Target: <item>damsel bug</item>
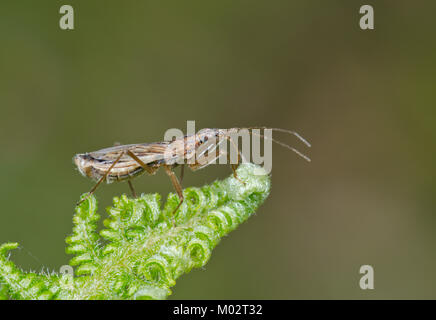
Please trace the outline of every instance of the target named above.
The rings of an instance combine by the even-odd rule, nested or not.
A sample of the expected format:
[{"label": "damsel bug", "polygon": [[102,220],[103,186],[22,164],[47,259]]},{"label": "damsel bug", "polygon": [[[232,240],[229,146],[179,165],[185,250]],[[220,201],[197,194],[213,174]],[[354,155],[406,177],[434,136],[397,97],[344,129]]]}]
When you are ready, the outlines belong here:
[{"label": "damsel bug", "polygon": [[74,162],[83,176],[91,178],[97,182],[94,186],[78,204],[94,193],[98,186],[105,180],[109,183],[116,181],[127,181],[134,197],[137,195],[130,180],[143,173],[154,174],[160,167],[164,168],[171,181],[180,201],[174,212],[176,212],[184,200],[181,184],[173,170],[177,165],[182,165],[181,180],[183,179],[183,170],[185,164],[193,171],[200,169],[214,163],[216,159],[228,153],[221,151],[217,152],[218,145],[224,141],[229,141],[231,146],[237,150],[237,162],[231,164],[234,176],[238,179],[236,169],[241,159],[241,155],[237,146],[232,139],[244,130],[249,134],[258,136],[276,143],[293,151],[308,161],[311,160],[295,149],[279,141],[253,131],[255,129],[263,129],[288,133],[295,136],[309,147],[309,143],[296,133],[287,129],[259,127],[250,127],[246,128],[216,129],[202,129],[195,134],[177,138],[173,141],[124,145],[116,146],[88,153],[78,154],[73,158]]}]

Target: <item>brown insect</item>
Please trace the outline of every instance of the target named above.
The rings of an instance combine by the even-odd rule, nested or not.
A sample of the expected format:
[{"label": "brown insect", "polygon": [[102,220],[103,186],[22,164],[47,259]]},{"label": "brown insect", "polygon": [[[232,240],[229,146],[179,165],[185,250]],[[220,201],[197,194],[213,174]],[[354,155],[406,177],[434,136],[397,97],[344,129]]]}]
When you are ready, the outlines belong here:
[{"label": "brown insect", "polygon": [[[73,159],[81,174],[96,181],[94,187],[89,191],[87,196],[82,198],[79,204],[92,194],[105,179],[108,183],[127,180],[133,196],[136,197],[136,193],[130,180],[145,172],[152,175],[162,166],[170,178],[174,188],[180,200],[179,204],[174,212],[178,210],[184,199],[181,183],[172,169],[181,164],[181,179],[182,181],[184,165],[189,166],[194,171],[207,166],[226,152],[219,152],[217,156],[210,157],[211,153],[216,152],[219,143],[228,140],[238,153],[238,160],[236,164],[231,164],[234,176],[238,179],[236,169],[241,158],[241,154],[232,139],[232,135],[237,134],[242,130],[261,129],[269,129],[288,133],[294,135],[310,147],[309,143],[296,133],[285,129],[260,127],[251,127],[247,128],[215,129],[203,129],[192,135],[166,142],[121,145],[83,154],[77,154]],[[274,142],[295,152],[308,161],[311,160],[295,149],[275,139],[268,138]],[[266,136],[250,131],[252,135],[256,134],[266,139]],[[206,143],[211,140],[215,143]]]}]

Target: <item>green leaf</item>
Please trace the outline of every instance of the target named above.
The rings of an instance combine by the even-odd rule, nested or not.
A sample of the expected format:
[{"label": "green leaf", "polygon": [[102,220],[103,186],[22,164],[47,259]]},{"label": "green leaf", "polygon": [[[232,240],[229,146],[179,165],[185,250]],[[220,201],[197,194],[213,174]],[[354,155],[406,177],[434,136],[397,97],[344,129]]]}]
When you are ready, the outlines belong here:
[{"label": "green leaf", "polygon": [[177,278],[193,269],[203,267],[210,258],[214,248],[225,235],[234,230],[251,216],[269,195],[270,189],[270,178],[263,169],[253,164],[241,164],[237,170],[238,179],[231,176],[224,180],[198,188],[192,187],[183,190],[185,201],[174,215],[173,213],[179,202],[178,196],[171,193],[161,211],[160,195],[156,194],[143,195],[135,200],[124,195],[114,198],[112,207],[107,209],[109,216],[104,222],[105,229],[97,233],[97,224],[100,218],[97,212],[97,199],[93,196],[88,197],[77,207],[73,220],[73,234],[66,238],[67,247],[66,252],[74,255],[70,262],[70,266],[75,266],[75,277],[55,274],[48,275],[25,272],[19,269],[9,260],[8,252],[18,247],[18,243],[7,243],[0,246],[0,299],[164,299],[171,294],[170,288],[174,286]]}]

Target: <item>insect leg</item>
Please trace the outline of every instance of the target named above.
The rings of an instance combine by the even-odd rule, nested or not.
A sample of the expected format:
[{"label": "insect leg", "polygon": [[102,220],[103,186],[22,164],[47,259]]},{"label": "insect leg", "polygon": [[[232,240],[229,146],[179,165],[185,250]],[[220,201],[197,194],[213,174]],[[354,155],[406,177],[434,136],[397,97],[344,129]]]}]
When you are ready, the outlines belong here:
[{"label": "insect leg", "polygon": [[[218,154],[215,158],[211,159],[208,160],[210,161],[205,163],[201,162],[197,162],[189,166],[192,171],[196,171],[197,170],[205,167],[216,160],[222,156],[227,155],[227,152],[220,150]],[[206,156],[203,156],[199,158],[198,157],[197,161],[200,160]]]},{"label": "insect leg", "polygon": [[128,184],[132,194],[133,198],[137,198],[137,196],[135,190],[131,181],[132,180],[128,180]]},{"label": "insect leg", "polygon": [[180,174],[180,178],[179,179],[181,184],[183,182],[184,174],[184,169],[185,167],[183,163],[181,166]]},{"label": "insect leg", "polygon": [[174,188],[176,191],[180,200],[180,202],[176,208],[173,212],[173,217],[174,215],[174,214],[180,207],[184,201],[183,190],[182,192],[182,187],[174,172],[171,168],[170,166],[164,165],[164,168],[167,174],[170,178]]},{"label": "insect leg", "polygon": [[99,185],[105,180],[107,176],[116,164],[121,158],[124,154],[124,152],[121,152],[119,156],[116,159],[111,165],[109,168],[98,181],[94,186],[88,193],[86,197],[85,197],[76,204],[77,207],[80,204],[91,195],[95,192]]},{"label": "insect leg", "polygon": [[[229,135],[227,138],[229,141],[231,145],[238,153],[237,163],[235,164],[230,163],[233,172],[234,178],[241,182],[241,183],[245,184],[245,182],[240,179],[237,175],[236,170],[238,168],[240,160],[242,157],[240,151],[237,147],[234,142]],[[229,153],[228,156],[228,161],[231,162],[230,155]]]},{"label": "insect leg", "polygon": [[[132,180],[128,180],[128,184],[133,197],[133,198],[137,198],[137,194],[136,193],[132,182],[130,181]],[[122,144],[119,142],[114,142],[114,146],[119,146]]]},{"label": "insect leg", "polygon": [[150,167],[146,164],[138,157],[132,152],[129,150],[128,149],[127,154],[133,159],[142,167],[150,174],[153,174],[155,171],[156,170]]},{"label": "insect leg", "polygon": [[[134,160],[143,168],[150,174],[152,174],[154,173],[156,169],[152,168],[151,168],[147,165],[138,157],[132,152],[129,150],[128,149],[127,154]],[[134,198],[137,198],[137,195],[134,188],[132,183],[131,180],[128,180],[128,183],[131,191]]]},{"label": "insect leg", "polygon": [[[225,141],[226,140],[221,140],[217,143],[212,143],[208,146],[207,144],[202,146],[197,150],[196,151],[196,160],[193,164],[189,164],[190,169],[193,171],[203,168],[213,163],[218,159],[223,156],[227,154],[227,152],[220,150],[218,148],[223,141]],[[217,150],[218,149],[218,153],[217,155]],[[214,156],[212,159],[212,155]]]}]

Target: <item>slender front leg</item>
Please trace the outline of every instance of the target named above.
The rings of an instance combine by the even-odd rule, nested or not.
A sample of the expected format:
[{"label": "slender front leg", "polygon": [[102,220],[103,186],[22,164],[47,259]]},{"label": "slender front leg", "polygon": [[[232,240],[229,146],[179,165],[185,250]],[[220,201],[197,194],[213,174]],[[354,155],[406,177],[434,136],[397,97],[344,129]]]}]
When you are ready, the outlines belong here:
[{"label": "slender front leg", "polygon": [[195,171],[203,168],[209,165],[214,162],[221,157],[227,155],[227,152],[220,150],[218,154],[215,158],[211,159],[207,159],[206,156],[201,156],[201,157],[197,159],[196,163],[188,165],[192,171]]},{"label": "slender front leg", "polygon": [[[218,154],[217,155],[217,150],[218,146],[223,142],[221,141],[208,146],[202,146],[207,148],[204,150],[198,150],[201,152],[196,152],[196,159],[195,163],[191,164],[188,165],[192,171],[196,171],[197,170],[205,167],[213,163],[218,159],[228,153],[223,150],[218,150]],[[214,156],[212,157],[213,152]]]},{"label": "slender front leg", "polygon": [[[173,212],[173,219],[174,217],[174,215],[180,207],[183,202],[184,202],[184,199],[182,187],[174,172],[170,166],[164,165],[164,168],[167,174],[170,178],[174,188],[180,200],[180,202],[176,208]],[[173,221],[174,224],[174,219]]]},{"label": "slender front leg", "polygon": [[[238,153],[237,163],[235,164],[230,163],[233,172],[234,178],[241,182],[241,183],[245,184],[245,182],[240,179],[237,175],[236,169],[238,168],[240,161],[240,160],[242,157],[240,151],[235,144],[229,135],[228,139],[231,145]],[[228,161],[231,162],[230,153],[228,155]]]}]

